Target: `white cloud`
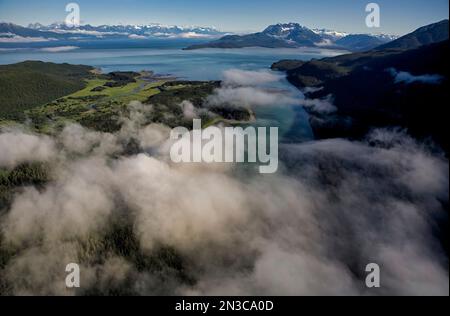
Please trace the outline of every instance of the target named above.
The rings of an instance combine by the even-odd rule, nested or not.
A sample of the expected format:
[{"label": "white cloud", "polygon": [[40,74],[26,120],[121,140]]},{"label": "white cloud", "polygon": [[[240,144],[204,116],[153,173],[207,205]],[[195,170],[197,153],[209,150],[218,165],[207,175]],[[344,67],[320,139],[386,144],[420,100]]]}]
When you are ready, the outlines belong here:
[{"label": "white cloud", "polygon": [[140,39],[144,40],[149,38],[148,37],[140,35],[134,34],[130,34],[128,37],[128,38],[133,39]]},{"label": "white cloud", "polygon": [[436,74],[427,74],[423,75],[415,76],[407,72],[399,71],[398,71],[394,68],[389,68],[387,71],[391,73],[395,80],[395,83],[399,83],[412,84],[410,83],[418,82],[426,84],[437,84],[441,83],[444,79],[444,77],[440,75]]},{"label": "white cloud", "polygon": [[0,37],[0,43],[24,43],[43,42],[54,41],[55,39],[39,37],[24,37],[16,35],[15,35],[11,37]]},{"label": "white cloud", "polygon": [[271,91],[266,89],[254,87],[239,87],[223,86],[215,91],[208,99],[208,105],[215,106],[226,104],[238,107],[244,107],[248,108],[262,106],[276,106],[300,104],[300,100],[281,91]]},{"label": "white cloud", "polygon": [[[243,167],[213,168],[206,164],[173,165],[166,155],[169,129],[161,125],[145,125],[144,115],[152,112],[152,107],[135,101],[127,118],[123,118],[124,128],[116,134],[94,132],[72,124],[53,138],[21,132],[4,131],[0,135],[0,166],[13,167],[22,162],[56,159],[52,180],[43,187],[27,187],[14,193],[13,201],[1,218],[2,248],[6,243],[15,256],[7,257],[0,275],[12,294],[55,295],[98,293],[119,293],[149,295],[314,295],[424,295],[429,294],[448,295],[448,259],[440,247],[436,232],[436,220],[448,214],[440,201],[448,201],[448,159],[430,151],[401,131],[376,130],[364,141],[357,142],[339,139],[280,146],[281,167],[276,175],[264,176]],[[61,272],[67,262],[80,262],[83,273],[82,287],[76,293],[66,290]],[[371,262],[379,263],[383,270],[382,288],[368,291],[364,285],[364,267]],[[139,151],[130,153],[125,150],[131,141],[137,144]]]},{"label": "white cloud", "polygon": [[192,103],[192,102],[184,100],[180,105],[181,109],[183,110],[183,114],[185,118],[191,120],[195,118],[198,118],[198,114],[196,109]]},{"label": "white cloud", "polygon": [[65,52],[79,49],[79,47],[75,46],[61,46],[57,47],[52,47],[42,48],[39,50],[46,52],[54,53]]},{"label": "white cloud", "polygon": [[178,35],[174,35],[177,37],[184,38],[204,38],[213,38],[218,36],[216,35],[205,34],[193,32],[185,32]]},{"label": "white cloud", "polygon": [[225,71],[223,75],[224,79],[223,81],[225,85],[250,86],[257,86],[261,85],[275,82],[279,81],[283,78],[282,76],[269,71],[248,71],[236,69],[232,69]]},{"label": "white cloud", "polygon": [[304,107],[308,108],[312,111],[318,113],[325,114],[329,114],[333,113],[337,111],[337,107],[333,104],[332,96],[331,95],[327,97],[322,99],[309,99],[301,100],[300,102]]},{"label": "white cloud", "polygon": [[0,167],[13,168],[23,163],[36,161],[41,162],[47,161],[53,158],[56,152],[55,142],[50,137],[28,133],[18,130],[13,130],[0,133]]}]

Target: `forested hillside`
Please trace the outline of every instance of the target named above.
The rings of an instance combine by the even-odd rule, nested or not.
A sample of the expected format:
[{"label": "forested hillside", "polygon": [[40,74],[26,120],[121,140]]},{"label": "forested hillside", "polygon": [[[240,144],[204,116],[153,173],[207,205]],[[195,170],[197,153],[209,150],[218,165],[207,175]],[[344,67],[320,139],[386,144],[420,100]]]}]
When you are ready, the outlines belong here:
[{"label": "forested hillside", "polygon": [[33,61],[19,63],[19,64],[0,66],[0,119],[16,119],[21,118],[23,111],[49,102],[82,89],[85,85],[84,79],[89,77],[93,68],[88,66],[80,65],[58,64],[48,63]]}]

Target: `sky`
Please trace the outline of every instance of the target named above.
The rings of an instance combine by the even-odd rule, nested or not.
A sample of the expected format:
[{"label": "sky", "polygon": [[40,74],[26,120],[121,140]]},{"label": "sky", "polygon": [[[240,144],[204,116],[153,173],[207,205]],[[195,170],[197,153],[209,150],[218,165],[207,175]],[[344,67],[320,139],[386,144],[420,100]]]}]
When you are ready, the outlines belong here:
[{"label": "sky", "polygon": [[[64,21],[66,16],[65,5],[71,2],[77,2],[81,9],[82,24],[100,25],[105,24],[147,24],[151,22],[174,25],[214,26],[223,31],[242,33],[253,31],[260,31],[269,25],[281,22],[296,22],[311,28],[327,28],[340,31],[359,33],[385,33],[402,35],[422,26],[448,18],[449,6],[448,0],[319,0],[167,0],[54,0],[0,0],[0,21],[16,23],[25,26],[33,22],[48,24],[59,21]],[[379,3],[381,10],[381,27],[376,29],[369,29],[364,22],[366,17],[365,6],[371,2]]]}]

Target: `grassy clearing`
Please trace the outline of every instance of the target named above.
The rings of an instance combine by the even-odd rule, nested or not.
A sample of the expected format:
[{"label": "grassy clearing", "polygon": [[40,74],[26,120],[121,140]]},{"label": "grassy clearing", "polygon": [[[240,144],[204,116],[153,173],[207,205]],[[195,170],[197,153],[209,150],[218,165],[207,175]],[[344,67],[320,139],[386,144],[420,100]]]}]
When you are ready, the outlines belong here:
[{"label": "grassy clearing", "polygon": [[93,95],[100,95],[104,93],[100,92],[95,92],[91,90],[99,86],[103,86],[107,81],[106,79],[101,79],[95,78],[97,79],[86,80],[87,84],[85,88],[70,95],[67,97],[71,97],[75,98],[88,96]]},{"label": "grassy clearing", "polygon": [[165,83],[163,81],[159,82],[149,83],[143,80],[139,79],[135,82],[121,87],[104,87],[105,89],[101,91],[94,91],[92,90],[98,87],[103,87],[108,80],[96,78],[96,79],[87,80],[87,87],[64,98],[83,98],[93,96],[101,96],[106,98],[114,99],[118,101],[127,102],[135,100],[143,102],[150,97],[160,92],[159,91],[158,87]]},{"label": "grassy clearing", "polygon": [[[106,79],[102,78],[94,78],[86,81],[86,87],[74,93],[49,103],[26,112],[34,124],[37,131],[44,133],[52,133],[57,126],[62,126],[64,122],[77,122],[89,128],[106,132],[113,132],[120,128],[117,119],[126,111],[128,104],[132,101],[138,101],[143,102],[154,96],[160,92],[159,87],[165,83],[164,81],[150,83],[139,78],[134,82],[118,87],[105,87]],[[95,91],[94,88],[102,87],[101,91]]]}]

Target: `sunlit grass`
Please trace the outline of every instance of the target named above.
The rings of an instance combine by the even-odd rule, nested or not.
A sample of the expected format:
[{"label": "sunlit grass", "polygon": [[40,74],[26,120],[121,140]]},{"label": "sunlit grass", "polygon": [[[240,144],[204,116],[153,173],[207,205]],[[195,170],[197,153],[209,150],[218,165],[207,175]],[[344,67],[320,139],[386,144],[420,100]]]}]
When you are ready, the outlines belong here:
[{"label": "sunlit grass", "polygon": [[135,83],[130,83],[122,87],[107,87],[102,91],[92,91],[94,88],[103,86],[109,80],[99,79],[94,79],[90,80],[87,80],[87,86],[83,89],[73,94],[67,96],[66,99],[80,98],[92,96],[104,96],[110,99],[113,99],[120,102],[144,101],[150,97],[159,93],[158,87],[165,83],[164,81],[149,83],[143,80],[139,79]]},{"label": "sunlit grass", "polygon": [[[40,107],[31,110],[27,112],[35,124],[35,128],[42,133],[51,134],[60,127],[69,122],[77,122],[90,128],[99,127],[100,130],[107,131],[113,131],[118,128],[114,122],[121,115],[126,111],[127,107],[131,101],[136,101],[145,102],[151,97],[161,92],[158,88],[166,82],[164,81],[154,82],[150,83],[144,80],[138,78],[136,82],[130,83],[121,87],[105,87],[104,85],[108,80],[97,78],[86,81],[86,87],[81,90]],[[103,91],[91,91],[98,87],[104,87]]]},{"label": "sunlit grass", "polygon": [[66,97],[73,97],[73,98],[89,96],[90,95],[100,95],[104,93],[102,92],[95,92],[91,90],[99,86],[102,86],[108,81],[104,79],[100,79],[96,78],[97,79],[86,80],[87,84],[87,86],[83,89],[72,94]]}]

